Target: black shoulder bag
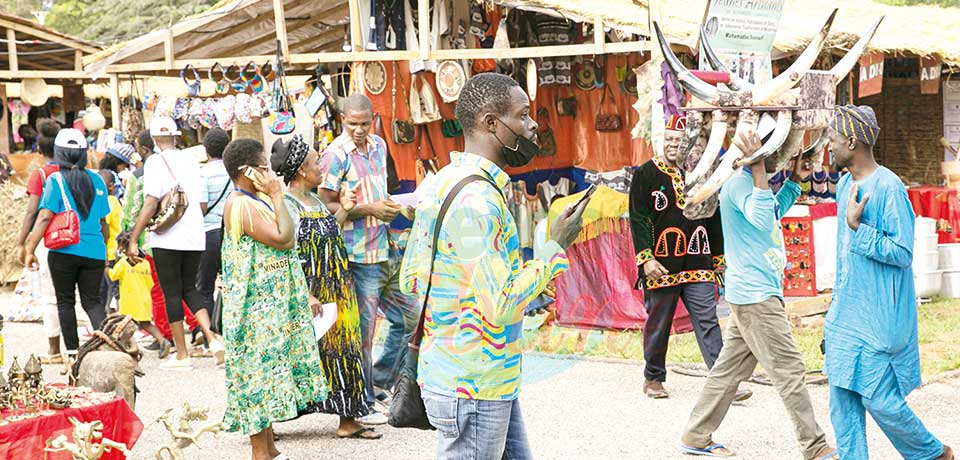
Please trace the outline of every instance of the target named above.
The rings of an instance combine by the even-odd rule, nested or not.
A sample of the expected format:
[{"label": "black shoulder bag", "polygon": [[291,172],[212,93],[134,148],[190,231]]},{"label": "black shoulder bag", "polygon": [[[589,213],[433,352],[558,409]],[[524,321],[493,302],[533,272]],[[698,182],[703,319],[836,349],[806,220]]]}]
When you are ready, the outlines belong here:
[{"label": "black shoulder bag", "polygon": [[463,179],[449,191],[439,211],[434,228],[431,261],[426,290],[418,324],[408,345],[409,349],[406,355],[404,365],[399,374],[394,387],[394,394],[390,408],[390,416],[387,422],[392,426],[398,428],[414,428],[426,430],[436,429],[429,422],[417,380],[417,373],[419,350],[424,331],[426,309],[432,286],[432,277],[437,251],[439,235],[444,217],[454,198],[465,186],[472,182],[482,180],[487,181],[503,196],[501,191],[491,179],[480,175],[472,175]]}]

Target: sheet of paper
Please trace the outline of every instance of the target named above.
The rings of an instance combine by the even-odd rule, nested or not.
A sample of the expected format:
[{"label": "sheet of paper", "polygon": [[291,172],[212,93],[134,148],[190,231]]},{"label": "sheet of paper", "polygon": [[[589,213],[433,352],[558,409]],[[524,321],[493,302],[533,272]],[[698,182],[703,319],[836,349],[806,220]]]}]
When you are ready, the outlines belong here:
[{"label": "sheet of paper", "polygon": [[412,192],[414,193],[410,193],[395,195],[391,195],[389,199],[403,206],[408,206],[416,208],[419,198],[416,192]]},{"label": "sheet of paper", "polygon": [[315,332],[316,339],[320,340],[336,321],[337,317],[337,305],[334,303],[330,303],[322,305],[320,313],[313,318],[313,325]]}]

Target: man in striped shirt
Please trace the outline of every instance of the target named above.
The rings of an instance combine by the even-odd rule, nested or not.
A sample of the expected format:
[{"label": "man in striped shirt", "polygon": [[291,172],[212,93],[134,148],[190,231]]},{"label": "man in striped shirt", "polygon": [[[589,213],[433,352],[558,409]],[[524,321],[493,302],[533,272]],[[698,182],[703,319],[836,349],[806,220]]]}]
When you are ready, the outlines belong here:
[{"label": "man in striped shirt", "polygon": [[[331,143],[320,156],[325,178],[320,187],[320,196],[332,214],[339,210],[339,195],[342,190],[351,189],[356,192],[357,204],[342,227],[344,240],[356,288],[360,313],[365,393],[371,410],[377,398],[374,385],[384,388],[392,385],[408,340],[419,319],[420,309],[413,298],[400,292],[398,278],[402,247],[390,239],[389,225],[400,213],[402,206],[390,200],[387,189],[387,148],[385,140],[371,132],[373,120],[373,108],[370,99],[360,93],[346,98],[342,112],[343,133]],[[371,358],[378,310],[382,312],[391,324],[382,355],[375,364]],[[372,409],[370,415],[357,420],[364,424],[375,425],[387,423],[386,416]]]},{"label": "man in striped shirt", "polygon": [[[578,236],[582,226],[582,214],[589,200],[568,209],[552,225],[551,235],[540,258],[522,263],[517,226],[502,195],[510,179],[504,168],[521,166],[529,162],[540,149],[534,141],[538,125],[530,116],[530,100],[514,79],[499,74],[485,73],[476,75],[464,85],[456,111],[465,134],[465,152],[452,152],[450,165],[442,169],[423,192],[401,270],[401,287],[424,303],[428,282],[432,283],[425,307],[424,336],[419,353],[418,377],[429,420],[439,431],[438,459],[485,458],[530,459],[529,448],[517,398],[521,379],[521,343],[523,317],[529,307],[553,279],[570,267],[565,251]],[[454,186],[473,174],[482,178],[467,184],[452,198],[438,235],[436,257],[431,276],[434,230],[441,206]]]}]

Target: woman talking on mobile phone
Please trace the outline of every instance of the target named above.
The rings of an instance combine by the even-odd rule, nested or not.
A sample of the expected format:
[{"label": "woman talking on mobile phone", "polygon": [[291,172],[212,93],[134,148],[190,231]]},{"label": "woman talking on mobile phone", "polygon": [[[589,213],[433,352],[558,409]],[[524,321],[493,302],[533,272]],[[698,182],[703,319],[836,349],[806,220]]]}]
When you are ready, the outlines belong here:
[{"label": "woman talking on mobile phone", "polygon": [[315,339],[306,281],[295,247],[294,226],[283,200],[284,188],[282,180],[271,171],[262,144],[250,138],[231,141],[224,153],[224,165],[236,188],[228,197],[224,210],[224,229],[222,253],[223,275],[223,334],[226,345],[226,383],[228,404],[224,419],[228,431],[240,431],[250,437],[254,460],[286,459],[274,445],[272,423],[294,418],[302,411],[324,400],[328,392]]}]

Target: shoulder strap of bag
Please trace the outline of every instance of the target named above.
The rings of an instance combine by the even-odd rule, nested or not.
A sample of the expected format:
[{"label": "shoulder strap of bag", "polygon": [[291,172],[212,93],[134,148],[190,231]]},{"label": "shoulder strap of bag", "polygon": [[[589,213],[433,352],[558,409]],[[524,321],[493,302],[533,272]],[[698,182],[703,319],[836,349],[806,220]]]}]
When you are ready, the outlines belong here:
[{"label": "shoulder strap of bag", "polygon": [[58,172],[51,175],[51,179],[57,182],[60,189],[62,199],[64,206],[67,211],[72,211],[67,195],[66,196],[65,184],[62,179],[62,175]]},{"label": "shoulder strap of bag", "polygon": [[472,182],[483,180],[489,183],[500,193],[501,197],[504,197],[503,193],[495,183],[489,177],[474,174],[464,178],[449,191],[440,209],[434,226],[432,251],[430,269],[427,275],[427,286],[419,320],[418,325],[409,343],[409,347],[414,350],[418,350],[423,339],[426,310],[432,286],[432,275],[434,270],[440,232],[444,218],[450,206],[458,193],[467,185]]},{"label": "shoulder strap of bag", "polygon": [[232,182],[228,180],[223,189],[221,193],[217,199],[212,205],[208,205],[207,210],[202,214],[205,216],[213,209],[218,205],[225,195],[226,192],[229,188]]},{"label": "shoulder strap of bag", "polygon": [[171,177],[174,181],[175,183],[179,183],[179,181],[169,165],[166,158],[160,153],[158,155],[164,163]]}]

